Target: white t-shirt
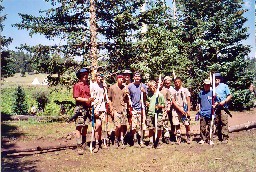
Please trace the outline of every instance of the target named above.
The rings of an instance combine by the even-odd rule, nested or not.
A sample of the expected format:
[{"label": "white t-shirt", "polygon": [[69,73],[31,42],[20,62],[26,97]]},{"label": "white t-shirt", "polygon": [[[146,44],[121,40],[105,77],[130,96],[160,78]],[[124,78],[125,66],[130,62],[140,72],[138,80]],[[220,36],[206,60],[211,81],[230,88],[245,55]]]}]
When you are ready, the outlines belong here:
[{"label": "white t-shirt", "polygon": [[96,82],[94,83],[92,83],[90,88],[91,90],[90,89],[91,95],[94,99],[95,97],[94,104],[95,111],[106,111],[105,102],[105,92],[104,88],[102,84],[100,85]]},{"label": "white t-shirt", "polygon": [[183,107],[183,103],[187,103],[186,100],[187,97],[191,97],[191,95],[187,88],[182,87],[178,90],[174,88],[171,93],[172,94],[174,99],[175,99],[175,102],[179,105],[177,106]]}]

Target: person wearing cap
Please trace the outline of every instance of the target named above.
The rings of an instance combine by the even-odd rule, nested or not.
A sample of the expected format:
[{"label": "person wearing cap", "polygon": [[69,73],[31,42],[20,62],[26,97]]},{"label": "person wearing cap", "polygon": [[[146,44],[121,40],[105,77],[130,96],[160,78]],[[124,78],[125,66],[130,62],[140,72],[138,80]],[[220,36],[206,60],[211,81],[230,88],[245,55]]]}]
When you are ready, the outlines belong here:
[{"label": "person wearing cap", "polygon": [[101,73],[96,73],[96,82],[92,83],[91,88],[92,97],[94,98],[94,104],[95,122],[95,140],[96,142],[95,147],[93,151],[95,153],[97,153],[101,147],[101,143],[102,127],[102,123],[105,119],[106,111],[106,105],[105,107],[106,101],[106,87],[103,83],[103,81],[104,75]]},{"label": "person wearing cap", "polygon": [[123,74],[118,74],[116,78],[116,83],[110,86],[108,94],[109,99],[110,111],[111,115],[114,119],[115,131],[115,144],[116,148],[121,147],[121,148],[125,148],[124,139],[124,137],[126,133],[126,126],[128,121],[127,116],[126,108],[127,96],[126,92],[125,87],[123,84],[124,80],[124,78]]},{"label": "person wearing cap", "polygon": [[126,108],[128,121],[129,121],[128,126],[126,126],[124,130],[125,130],[125,134],[127,130],[129,127],[131,131],[131,118],[130,111],[129,107],[133,106],[131,104],[130,96],[129,98],[128,86],[131,82],[132,73],[131,70],[127,69],[123,71],[122,73],[124,78],[123,80],[123,84],[125,87],[125,88],[127,95],[128,99],[127,103],[124,104],[126,104]]},{"label": "person wearing cap", "polygon": [[220,100],[214,104],[217,105],[221,108],[216,108],[219,110],[216,110],[216,124],[217,122],[216,130],[219,140],[220,141],[225,144],[228,143],[229,136],[228,125],[228,116],[229,116],[226,112],[222,112],[222,110],[220,109],[226,108],[228,107],[227,103],[231,100],[232,96],[229,88],[227,84],[222,83],[222,77],[220,73],[215,73],[215,88],[216,94],[215,96]]},{"label": "person wearing cap", "polygon": [[89,125],[91,120],[90,111],[91,102],[93,101],[93,97],[92,99],[90,93],[90,88],[89,84],[88,79],[89,72],[88,69],[82,68],[76,74],[76,75],[79,80],[73,87],[73,98],[75,99],[76,105],[75,109],[74,110],[75,118],[74,118],[76,126],[76,137],[78,148],[78,154],[83,154],[86,147],[86,137],[88,126]]},{"label": "person wearing cap", "polygon": [[198,95],[198,103],[200,118],[200,135],[201,141],[200,139],[199,144],[210,143],[208,144],[213,145],[212,138],[210,138],[210,129],[212,114],[212,103],[213,91],[209,88],[211,88],[211,82],[209,79],[205,79],[204,82],[203,86],[203,90],[200,91]]},{"label": "person wearing cap", "polygon": [[124,83],[127,87],[131,82],[131,80],[132,72],[130,70],[124,70],[123,74],[124,78]]},{"label": "person wearing cap", "polygon": [[184,88],[182,85],[182,80],[180,77],[176,77],[174,81],[175,86],[173,94],[172,101],[173,106],[172,113],[172,121],[175,128],[175,135],[177,144],[180,144],[181,140],[181,137],[180,122],[182,122],[184,126],[185,124],[187,138],[186,140],[189,145],[191,143],[190,136],[190,99],[191,95],[187,88]]},{"label": "person wearing cap", "polygon": [[134,81],[128,85],[128,91],[131,99],[132,107],[132,124],[131,129],[132,127],[132,133],[134,144],[136,147],[143,146],[142,144],[142,140],[138,143],[139,140],[136,138],[142,138],[142,135],[141,130],[146,126],[142,126],[142,120],[141,122],[142,116],[143,106],[145,107],[145,105],[142,105],[141,100],[141,93],[143,93],[143,102],[146,102],[147,90],[147,88],[145,84],[141,83],[141,75],[139,72],[135,72],[133,77]]}]

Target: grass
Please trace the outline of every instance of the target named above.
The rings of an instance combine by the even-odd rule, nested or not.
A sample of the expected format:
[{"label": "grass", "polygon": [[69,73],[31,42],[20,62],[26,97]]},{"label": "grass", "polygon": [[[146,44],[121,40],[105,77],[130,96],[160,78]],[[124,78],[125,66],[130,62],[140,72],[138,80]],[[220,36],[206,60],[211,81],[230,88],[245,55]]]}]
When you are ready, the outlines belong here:
[{"label": "grass", "polygon": [[[184,144],[178,145],[165,145],[160,149],[140,149],[132,147],[127,147],[125,150],[110,148],[110,150],[102,150],[96,154],[90,154],[88,150],[84,156],[78,156],[75,150],[69,149],[55,152],[51,152],[39,154],[36,153],[30,156],[14,157],[4,157],[3,160],[5,162],[4,167],[12,164],[19,162],[19,168],[24,169],[27,167],[26,162],[31,162],[37,171],[120,171],[178,171],[199,171],[220,172],[225,171],[229,172],[252,171],[256,171],[256,147],[255,143],[256,133],[256,129],[253,130],[230,134],[230,142],[226,145],[216,143],[213,147],[206,144],[204,145],[200,145],[193,141],[191,145]],[[16,127],[15,133],[18,131],[23,133],[22,141],[34,141],[38,138],[50,140],[54,140],[62,137],[74,130],[74,124],[54,123],[45,123],[41,124],[21,121],[20,123],[12,123],[11,125]],[[23,168],[23,163],[25,164]]]},{"label": "grass", "polygon": [[42,85],[39,85],[35,86],[31,84],[35,78],[38,78],[39,82],[42,83],[44,79],[49,75],[47,74],[43,74],[39,73],[41,74],[28,75],[28,73],[26,73],[25,77],[21,77],[20,74],[21,73],[16,73],[13,77],[9,77],[4,79],[4,81],[1,81],[1,87],[3,88],[15,86],[19,85],[24,86],[28,86],[37,87]]}]

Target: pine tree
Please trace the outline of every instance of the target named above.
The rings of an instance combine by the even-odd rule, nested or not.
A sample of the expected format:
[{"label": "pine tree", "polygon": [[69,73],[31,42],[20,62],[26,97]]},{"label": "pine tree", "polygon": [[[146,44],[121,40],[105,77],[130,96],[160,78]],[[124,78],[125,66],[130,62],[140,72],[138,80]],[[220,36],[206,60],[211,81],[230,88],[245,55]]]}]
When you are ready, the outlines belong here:
[{"label": "pine tree", "polygon": [[[9,50],[7,49],[9,44],[12,42],[12,38],[8,37],[8,39],[6,36],[0,35],[0,39],[1,43],[0,42],[1,58],[1,78],[5,78],[11,76],[13,76],[15,74],[14,63],[13,59],[11,58],[11,54]],[[3,27],[3,22],[6,18],[6,15],[2,15],[4,16],[0,16],[0,32],[3,31],[4,25]],[[4,9],[4,7],[0,5],[0,14]],[[2,1],[3,0],[0,0],[0,4]]]},{"label": "pine tree", "polygon": [[208,77],[210,72],[221,72],[224,77],[224,79],[230,87],[233,95],[232,108],[238,108],[240,103],[246,103],[239,100],[239,105],[237,100],[244,96],[243,90],[248,89],[249,84],[252,80],[253,76],[252,71],[247,70],[248,62],[246,58],[249,52],[249,46],[243,44],[240,42],[248,37],[247,30],[248,29],[243,26],[247,19],[242,16],[246,11],[242,7],[243,0],[229,1],[209,0],[205,1],[195,0],[178,0],[178,6],[183,15],[182,19],[184,23],[183,28],[183,34],[182,39],[185,44],[184,50],[187,50],[188,58],[194,63],[189,69],[189,73],[192,78],[192,90],[194,91],[193,98],[195,99],[196,94],[203,79]]},{"label": "pine tree", "polygon": [[15,100],[13,106],[13,113],[19,115],[24,115],[28,113],[28,107],[27,105],[25,92],[21,86],[18,86],[15,93],[14,94],[14,98]]}]

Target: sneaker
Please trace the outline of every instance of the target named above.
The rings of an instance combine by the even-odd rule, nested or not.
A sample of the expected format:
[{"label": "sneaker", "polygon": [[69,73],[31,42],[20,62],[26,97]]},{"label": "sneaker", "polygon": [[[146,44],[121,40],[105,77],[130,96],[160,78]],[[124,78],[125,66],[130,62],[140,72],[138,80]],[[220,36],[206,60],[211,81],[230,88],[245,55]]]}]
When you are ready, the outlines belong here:
[{"label": "sneaker", "polygon": [[98,152],[100,148],[99,143],[96,143],[95,147],[93,151],[93,153],[97,153]]},{"label": "sneaker", "polygon": [[191,144],[191,138],[192,137],[188,136],[186,142],[188,143],[186,144]]},{"label": "sneaker", "polygon": [[167,136],[165,139],[164,137],[164,142],[167,144],[169,144],[170,140],[169,136],[168,138]]},{"label": "sneaker", "polygon": [[122,142],[121,143],[121,147],[120,145],[121,149],[126,149],[126,145]]},{"label": "sneaker", "polygon": [[120,141],[115,141],[115,143],[114,148],[118,149],[120,145],[119,142]]},{"label": "sneaker", "polygon": [[134,147],[136,148],[140,148],[141,146],[136,142],[135,144],[134,142]]},{"label": "sneaker", "polygon": [[77,148],[77,151],[78,155],[83,155],[84,154],[84,150],[82,146],[83,145],[79,145]]},{"label": "sneaker", "polygon": [[202,140],[198,142],[199,144],[203,145],[205,142],[206,141]]},{"label": "sneaker", "polygon": [[228,140],[224,140],[220,143],[224,144],[228,144]]},{"label": "sneaker", "polygon": [[209,145],[214,145],[214,143],[211,139],[209,142]]}]

